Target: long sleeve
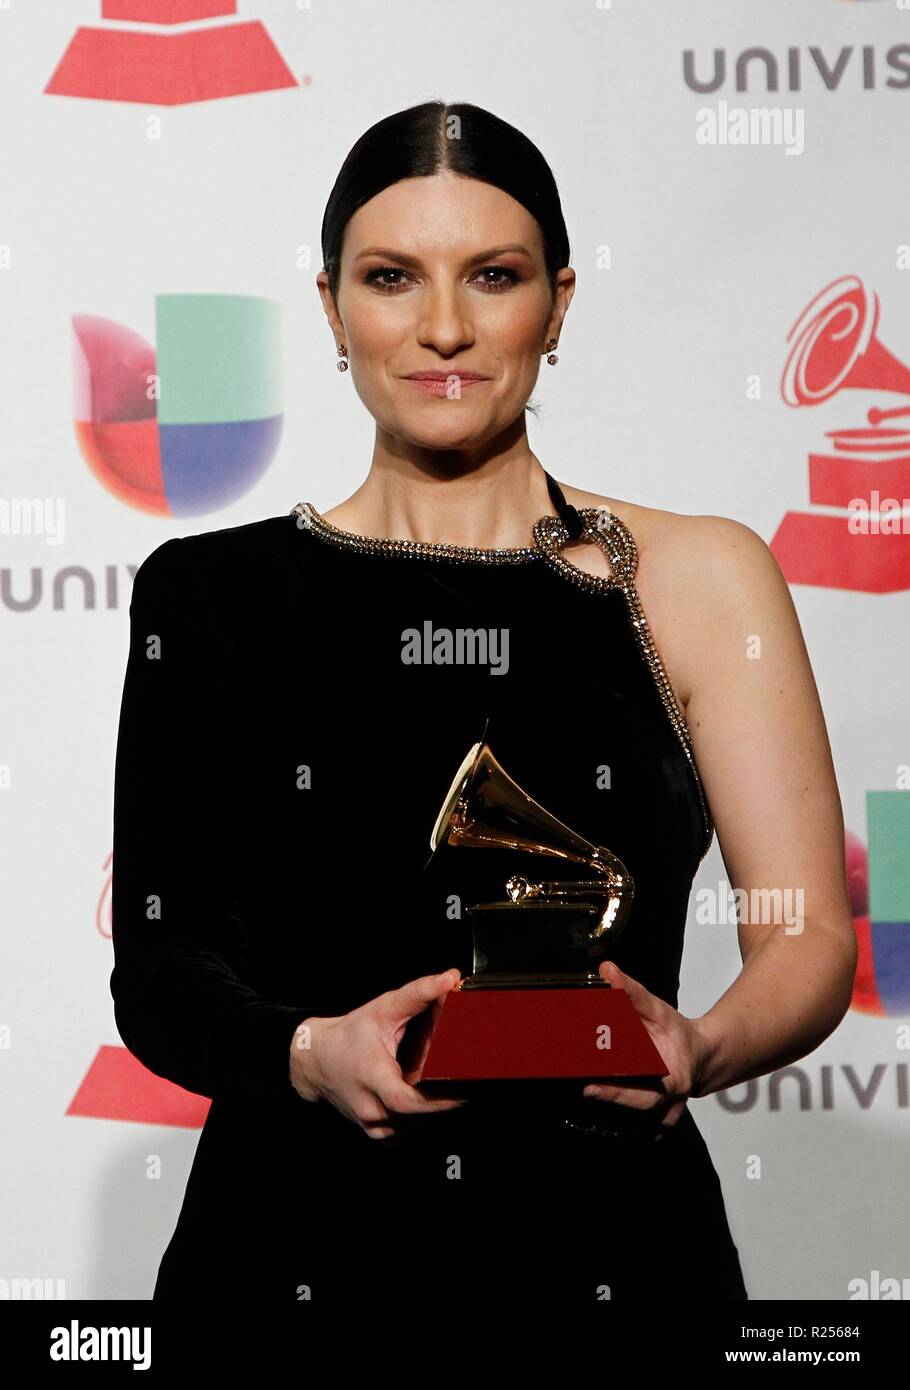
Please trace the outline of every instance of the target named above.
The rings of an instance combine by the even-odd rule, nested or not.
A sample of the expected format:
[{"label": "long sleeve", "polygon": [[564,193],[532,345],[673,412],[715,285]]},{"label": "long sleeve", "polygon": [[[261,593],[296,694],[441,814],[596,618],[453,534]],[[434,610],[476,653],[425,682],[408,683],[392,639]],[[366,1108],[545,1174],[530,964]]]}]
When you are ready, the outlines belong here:
[{"label": "long sleeve", "polygon": [[224,719],[224,690],[230,685],[230,648],[204,620],[204,609],[193,593],[200,586],[182,538],[172,538],[152,552],[135,573],[130,610],[130,641],[116,748],[113,823],[112,928],[114,963],[110,984],[117,1027],[128,1049],[151,1071],[201,1095],[293,1093],[289,1077],[290,1047],[297,1024],[320,1010],[268,1002],[249,985],[246,968],[247,933],[235,909],[231,862],[229,777],[237,731]]}]

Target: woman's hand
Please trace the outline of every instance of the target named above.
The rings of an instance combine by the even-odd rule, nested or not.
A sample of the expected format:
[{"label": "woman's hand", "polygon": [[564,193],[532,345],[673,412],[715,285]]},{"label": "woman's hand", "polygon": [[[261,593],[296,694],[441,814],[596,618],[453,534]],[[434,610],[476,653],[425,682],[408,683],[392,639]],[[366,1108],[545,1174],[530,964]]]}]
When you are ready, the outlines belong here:
[{"label": "woman's hand", "polygon": [[454,969],[439,975],[424,976],[383,994],[340,1017],[309,1017],[296,1031],[291,1048],[290,1081],[305,1100],[326,1099],[347,1118],[359,1126],[373,1139],[394,1138],[393,1114],[433,1113],[464,1105],[466,1098],[439,1098],[431,1100],[405,1081],[396,1054],[408,1021],[439,1001],[459,980],[459,971]]},{"label": "woman's hand", "polygon": [[661,1127],[673,1126],[680,1119],[690,1096],[698,1094],[701,1068],[706,1049],[706,1043],[695,1021],[685,1017],[611,962],[603,962],[599,968],[600,975],[608,983],[625,991],[669,1070],[668,1076],[639,1083],[628,1081],[622,1085],[613,1085],[606,1081],[588,1085],[582,1091],[585,1096],[619,1103],[634,1109],[653,1110],[661,1116]]}]

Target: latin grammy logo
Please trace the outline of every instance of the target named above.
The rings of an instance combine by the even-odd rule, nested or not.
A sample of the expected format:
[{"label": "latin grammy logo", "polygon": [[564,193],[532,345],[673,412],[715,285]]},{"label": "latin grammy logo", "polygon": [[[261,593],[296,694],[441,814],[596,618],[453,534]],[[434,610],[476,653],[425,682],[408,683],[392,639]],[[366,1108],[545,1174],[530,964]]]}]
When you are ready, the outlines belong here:
[{"label": "latin grammy logo", "polygon": [[[910,404],[891,409],[869,407],[866,426],[828,430],[829,451],[809,453],[809,501],[818,507],[837,508],[840,514],[787,511],[770,545],[787,580],[794,583],[878,593],[910,589],[910,431],[892,422],[910,414]],[[852,275],[832,281],[808,304],[787,336],[792,345],[780,382],[783,399],[792,407],[820,405],[843,389],[910,394],[910,372],[877,338],[879,298]]]},{"label": "latin grammy logo", "polygon": [[[160,30],[79,26],[44,91],[48,94],[169,106],[297,86],[296,80],[260,21],[224,24],[217,21],[237,14],[236,0],[101,0],[101,20],[160,26]],[[167,33],[168,26],[195,24],[195,28]]]}]

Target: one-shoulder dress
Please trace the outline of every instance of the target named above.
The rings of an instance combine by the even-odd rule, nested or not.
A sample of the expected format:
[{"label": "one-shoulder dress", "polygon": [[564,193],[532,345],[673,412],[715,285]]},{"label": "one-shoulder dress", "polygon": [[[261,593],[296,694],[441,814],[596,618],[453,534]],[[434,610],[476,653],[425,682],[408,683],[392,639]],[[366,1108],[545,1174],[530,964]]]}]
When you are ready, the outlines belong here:
[{"label": "one-shoulder dress", "polygon": [[[631,914],[610,958],[675,1008],[690,889],[715,832],[684,719],[635,590],[637,548],[627,525],[604,508],[579,509],[586,535],[609,554],[610,578],[594,577],[573,563],[562,517],[542,516],[524,547],[489,550],[361,536],[336,528],[305,502],[286,515],[163,542],[136,571],[115,766],[112,991],[117,1027],[127,1047],[150,1071],[210,1100],[178,1219],[159,1266],[153,1299],[312,1302],[324,1311],[376,1307],[487,1311],[506,1305],[577,1310],[593,1302],[748,1298],[717,1172],[689,1109],[656,1140],[629,1124],[623,1106],[528,1082],[506,1100],[485,1090],[451,1111],[399,1117],[394,1142],[373,1139],[326,1099],[304,1101],[288,1079],[291,1039],[304,1018],[342,1015],[425,974],[472,967],[470,918],[458,905],[500,900],[509,871],[528,872],[528,853],[447,845],[430,855],[432,826],[466,752],[483,737],[516,784],[574,831],[617,855],[635,882]],[[553,861],[534,860],[541,877],[553,878]]]}]

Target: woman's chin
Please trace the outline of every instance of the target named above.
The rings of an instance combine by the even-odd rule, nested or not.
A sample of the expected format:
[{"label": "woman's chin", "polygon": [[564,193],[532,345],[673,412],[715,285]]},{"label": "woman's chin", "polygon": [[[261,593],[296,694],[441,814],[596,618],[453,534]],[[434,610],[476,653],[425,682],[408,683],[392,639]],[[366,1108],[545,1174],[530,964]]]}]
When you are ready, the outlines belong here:
[{"label": "woman's chin", "polygon": [[440,449],[451,449],[476,447],[494,436],[497,431],[487,422],[470,422],[464,421],[440,422],[429,427],[424,423],[405,425],[402,431],[403,436],[412,444],[421,448]]}]

